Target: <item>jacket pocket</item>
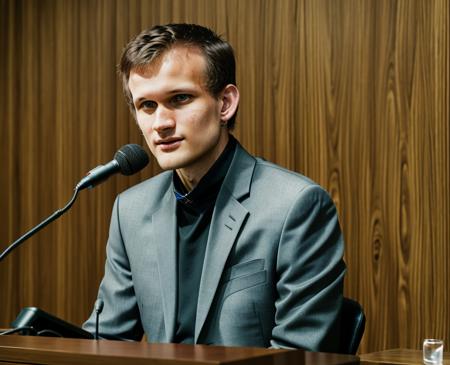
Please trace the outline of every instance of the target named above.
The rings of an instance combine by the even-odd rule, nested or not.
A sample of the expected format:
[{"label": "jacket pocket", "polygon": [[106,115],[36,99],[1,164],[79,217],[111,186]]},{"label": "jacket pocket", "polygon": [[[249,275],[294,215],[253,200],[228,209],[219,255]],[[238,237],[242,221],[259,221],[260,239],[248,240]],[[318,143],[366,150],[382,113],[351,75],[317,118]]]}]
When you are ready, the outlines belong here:
[{"label": "jacket pocket", "polygon": [[237,278],[242,276],[246,276],[255,273],[264,269],[264,259],[255,259],[253,260],[237,264],[225,269],[222,275],[222,281],[221,279],[222,285],[229,281]]},{"label": "jacket pocket", "polygon": [[226,282],[224,288],[223,287],[224,292],[223,296],[224,300],[229,296],[235,293],[252,287],[258,285],[266,283],[266,274],[267,274],[266,270],[262,270],[251,274],[237,277]]}]

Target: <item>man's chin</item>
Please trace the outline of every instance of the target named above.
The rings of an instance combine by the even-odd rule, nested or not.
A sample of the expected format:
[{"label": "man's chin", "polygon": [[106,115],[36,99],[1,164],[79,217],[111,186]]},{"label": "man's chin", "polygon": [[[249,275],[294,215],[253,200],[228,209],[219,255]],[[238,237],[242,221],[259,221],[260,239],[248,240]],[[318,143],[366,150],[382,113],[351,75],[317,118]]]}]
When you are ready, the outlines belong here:
[{"label": "man's chin", "polygon": [[163,158],[165,159],[157,159],[157,161],[161,169],[165,171],[170,170],[175,170],[184,167],[186,163],[187,162],[179,160],[171,159],[167,159]]}]

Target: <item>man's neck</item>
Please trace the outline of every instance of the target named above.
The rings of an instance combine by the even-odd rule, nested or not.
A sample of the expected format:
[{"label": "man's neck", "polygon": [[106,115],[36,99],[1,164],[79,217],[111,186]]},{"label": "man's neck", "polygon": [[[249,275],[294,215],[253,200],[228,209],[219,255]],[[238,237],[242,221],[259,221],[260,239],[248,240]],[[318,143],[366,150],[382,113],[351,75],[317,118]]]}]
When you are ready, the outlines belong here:
[{"label": "man's neck", "polygon": [[217,160],[223,152],[229,140],[229,135],[230,134],[226,133],[219,142],[217,147],[212,151],[210,155],[204,157],[209,158],[205,164],[205,160],[204,162],[198,164],[184,168],[177,169],[176,172],[179,177],[185,188],[188,192],[192,191],[198,184]]},{"label": "man's neck", "polygon": [[189,192],[193,190],[200,180],[195,177],[190,176],[182,169],[177,169],[176,172],[185,189]]}]

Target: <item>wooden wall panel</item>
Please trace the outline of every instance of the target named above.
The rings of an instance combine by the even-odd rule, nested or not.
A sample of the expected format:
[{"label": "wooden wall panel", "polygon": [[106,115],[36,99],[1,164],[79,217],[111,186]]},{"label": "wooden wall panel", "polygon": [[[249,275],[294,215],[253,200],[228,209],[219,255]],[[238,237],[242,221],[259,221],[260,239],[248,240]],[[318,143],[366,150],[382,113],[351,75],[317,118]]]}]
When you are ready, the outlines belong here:
[{"label": "wooden wall panel", "polygon": [[[21,234],[67,202],[77,181],[92,167],[110,160],[117,148],[126,143],[145,144],[125,105],[115,67],[124,44],[143,28],[163,22],[193,22],[212,27],[225,36],[235,48],[238,64],[238,84],[243,95],[235,134],[251,152],[289,168],[304,173],[325,186],[336,202],[345,236],[347,265],[346,294],[362,302],[369,321],[360,351],[365,352],[397,347],[419,348],[424,337],[440,337],[450,344],[449,268],[450,171],[449,88],[449,3],[445,0],[185,0],[126,1],[122,0],[0,0],[0,155],[3,159],[0,181],[0,248],[4,248]],[[154,162],[146,171],[130,178],[116,177],[90,191],[84,191],[70,212],[25,244],[0,264],[0,327],[7,326],[23,306],[37,306],[80,325],[90,312],[103,271],[109,218],[115,194],[160,170]]]}]

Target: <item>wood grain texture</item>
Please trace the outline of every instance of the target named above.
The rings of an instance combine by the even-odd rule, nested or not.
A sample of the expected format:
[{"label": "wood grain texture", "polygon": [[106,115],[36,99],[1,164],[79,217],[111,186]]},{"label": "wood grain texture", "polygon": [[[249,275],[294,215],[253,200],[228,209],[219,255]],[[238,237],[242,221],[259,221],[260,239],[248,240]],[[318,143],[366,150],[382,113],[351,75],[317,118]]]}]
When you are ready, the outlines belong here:
[{"label": "wood grain texture", "polygon": [[36,364],[56,365],[67,364],[73,365],[80,364],[107,364],[112,365],[128,363],[148,365],[207,365],[227,365],[262,365],[295,364],[311,365],[320,363],[326,365],[342,365],[359,364],[358,356],[349,355],[307,352],[302,350],[274,349],[243,347],[231,347],[200,345],[195,346],[183,344],[154,344],[120,341],[70,339],[14,336],[0,337],[0,364],[4,360],[21,362],[32,362]]},{"label": "wood grain texture", "polygon": [[[399,347],[420,348],[423,337],[439,337],[450,343],[449,268],[450,215],[449,40],[449,2],[445,0],[185,0],[123,1],[105,0],[0,0],[0,155],[3,159],[0,181],[0,249],[69,200],[74,185],[90,168],[110,160],[117,148],[126,143],[145,144],[124,102],[115,67],[124,44],[142,29],[158,23],[193,22],[213,27],[234,46],[238,63],[238,84],[242,95],[235,135],[250,152],[307,175],[325,187],[336,202],[346,241],[346,261],[348,265],[345,293],[363,304],[368,319],[361,347],[361,353]],[[143,172],[130,178],[116,177],[93,190],[83,192],[70,212],[13,253],[0,265],[0,326],[7,326],[23,306],[37,306],[80,325],[91,310],[103,271],[110,213],[115,195],[127,187],[160,171],[155,162]]]},{"label": "wood grain texture", "polygon": [[[290,350],[273,350],[249,348],[232,348],[205,346],[192,346],[180,344],[151,344],[131,342],[79,340],[75,339],[44,338],[34,337],[5,336],[0,339],[1,358],[11,361],[32,361],[36,363],[57,364],[65,363],[78,364],[94,363],[99,364],[122,364],[128,362],[139,364],[183,364],[187,365],[200,364],[241,364],[244,359],[248,359],[251,364],[255,363],[250,359],[254,357],[260,359],[265,357],[271,360],[274,356],[290,354]],[[304,352],[300,351],[292,351],[298,353],[298,358],[303,358]],[[273,360],[268,362],[273,363]]]},{"label": "wood grain texture", "polygon": [[[423,350],[403,349],[391,349],[388,350],[360,355],[361,363],[365,365],[374,364],[391,364],[420,365],[424,364],[423,359]],[[450,353],[444,351],[442,365],[450,365]]]}]

